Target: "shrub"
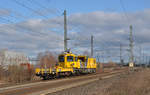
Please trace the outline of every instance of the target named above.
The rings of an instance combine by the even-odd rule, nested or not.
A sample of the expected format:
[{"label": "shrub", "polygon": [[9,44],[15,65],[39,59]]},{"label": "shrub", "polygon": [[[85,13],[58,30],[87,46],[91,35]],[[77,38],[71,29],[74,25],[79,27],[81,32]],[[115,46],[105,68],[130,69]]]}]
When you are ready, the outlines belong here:
[{"label": "shrub", "polygon": [[24,67],[17,65],[9,65],[7,70],[4,71],[4,68],[3,70],[3,74],[0,74],[1,78],[2,79],[8,82],[16,83],[20,83],[28,81],[31,81],[33,78],[34,74],[34,70],[32,69],[29,70],[24,68]]}]

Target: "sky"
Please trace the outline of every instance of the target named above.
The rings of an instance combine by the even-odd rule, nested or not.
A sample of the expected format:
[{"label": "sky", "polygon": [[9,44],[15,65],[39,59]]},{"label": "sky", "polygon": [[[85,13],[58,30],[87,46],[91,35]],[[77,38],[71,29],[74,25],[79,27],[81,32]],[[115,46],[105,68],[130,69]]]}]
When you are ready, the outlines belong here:
[{"label": "sky", "polygon": [[127,62],[129,54],[128,50],[129,48],[129,26],[132,25],[133,27],[134,49],[134,55],[138,60],[140,55],[139,56],[140,46],[142,49],[142,54],[149,56],[150,50],[150,37],[149,39],[150,31],[149,33],[150,27],[150,5],[149,7],[150,1],[148,0],[1,0],[0,5],[0,45],[1,43],[0,49],[6,49],[19,52],[23,52],[27,55],[31,57],[36,57],[40,52],[49,51],[53,52],[58,54],[63,51],[63,11],[67,10],[68,37],[71,39],[68,42],[68,46],[73,52],[77,54],[81,54],[86,51],[90,52],[90,36],[93,35],[94,37],[94,53],[95,57],[99,57],[102,62],[104,56],[104,60],[119,60],[120,48],[120,44],[122,44],[123,50],[122,55]]}]

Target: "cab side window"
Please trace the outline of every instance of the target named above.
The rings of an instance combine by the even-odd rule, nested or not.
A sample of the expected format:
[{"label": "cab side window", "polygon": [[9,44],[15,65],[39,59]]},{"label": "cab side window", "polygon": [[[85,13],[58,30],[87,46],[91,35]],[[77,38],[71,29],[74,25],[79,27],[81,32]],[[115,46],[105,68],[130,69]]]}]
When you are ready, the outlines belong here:
[{"label": "cab side window", "polygon": [[64,56],[59,56],[58,58],[59,62],[64,62]]},{"label": "cab side window", "polygon": [[73,56],[67,56],[67,61],[69,62],[73,62]]},{"label": "cab side window", "polygon": [[76,63],[78,59],[76,56],[75,59]]}]

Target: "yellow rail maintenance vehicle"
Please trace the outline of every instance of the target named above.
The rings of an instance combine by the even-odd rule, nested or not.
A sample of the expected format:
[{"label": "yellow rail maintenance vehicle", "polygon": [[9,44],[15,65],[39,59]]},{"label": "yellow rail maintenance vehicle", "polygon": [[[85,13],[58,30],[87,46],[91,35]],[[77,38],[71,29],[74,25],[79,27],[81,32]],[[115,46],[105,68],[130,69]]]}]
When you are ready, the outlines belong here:
[{"label": "yellow rail maintenance vehicle", "polygon": [[81,55],[77,56],[77,55],[72,53],[69,51],[65,52],[64,52],[58,56],[58,62],[54,68],[36,68],[36,75],[42,77],[43,79],[47,79],[56,78],[62,76],[81,75],[79,74],[95,73],[96,71],[96,67],[97,67],[96,63],[96,59],[94,58],[90,58],[87,56]]}]

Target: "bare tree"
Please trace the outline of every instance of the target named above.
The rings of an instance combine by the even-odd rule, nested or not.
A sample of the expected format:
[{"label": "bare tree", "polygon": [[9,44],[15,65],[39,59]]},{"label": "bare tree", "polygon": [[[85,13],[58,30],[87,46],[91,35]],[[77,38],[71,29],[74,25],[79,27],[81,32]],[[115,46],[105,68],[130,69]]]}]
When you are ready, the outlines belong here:
[{"label": "bare tree", "polygon": [[39,67],[44,68],[46,66],[48,68],[55,66],[55,65],[57,61],[57,59],[54,55],[54,54],[48,51],[41,53],[39,53],[37,59],[38,57],[39,61],[37,65]]}]

